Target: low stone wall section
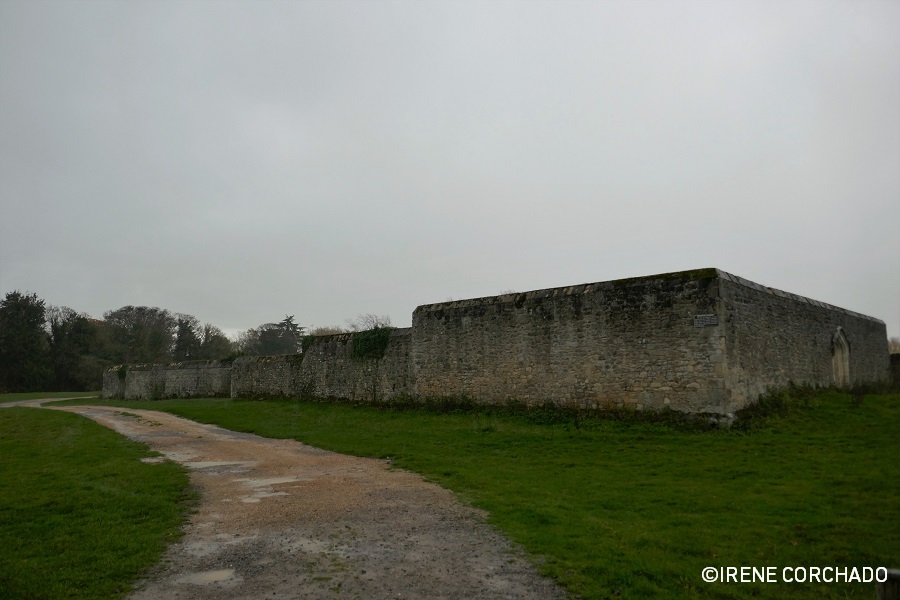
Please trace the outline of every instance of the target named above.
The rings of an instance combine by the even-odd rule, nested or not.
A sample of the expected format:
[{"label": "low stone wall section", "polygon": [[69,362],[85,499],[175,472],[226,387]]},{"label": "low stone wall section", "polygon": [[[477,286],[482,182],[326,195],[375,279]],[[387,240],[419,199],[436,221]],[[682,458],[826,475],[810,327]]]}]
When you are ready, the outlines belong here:
[{"label": "low stone wall section", "polygon": [[104,373],[102,398],[136,399],[186,398],[197,397],[229,397],[231,390],[231,363],[227,361],[190,361],[163,365],[150,364],[120,365],[113,367]]},{"label": "low stone wall section", "polygon": [[126,367],[122,365],[116,365],[103,373],[101,398],[108,399],[125,399],[125,385]]},{"label": "low stone wall section", "polygon": [[302,354],[258,357],[241,357],[235,360],[232,372],[231,397],[311,397],[345,399],[363,402],[378,401],[411,394],[409,367],[410,328],[405,328],[392,331],[384,356],[380,359],[359,359],[353,357],[353,333],[314,337]]},{"label": "low stone wall section", "polygon": [[165,398],[166,376],[168,365],[143,364],[128,365],[125,380],[124,399],[152,400]]},{"label": "low stone wall section", "polygon": [[168,365],[164,374],[165,380],[164,397],[176,397],[180,398],[195,397],[229,397],[231,390],[231,369],[232,365],[230,361],[191,361]]}]

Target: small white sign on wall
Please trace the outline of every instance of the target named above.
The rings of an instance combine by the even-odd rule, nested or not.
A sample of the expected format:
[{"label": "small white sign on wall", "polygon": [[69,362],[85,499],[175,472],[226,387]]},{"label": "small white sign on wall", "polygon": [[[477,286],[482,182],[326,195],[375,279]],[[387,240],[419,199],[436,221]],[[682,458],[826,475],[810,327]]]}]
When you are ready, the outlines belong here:
[{"label": "small white sign on wall", "polygon": [[716,314],[703,314],[699,315],[694,315],[694,326],[697,327],[718,326],[718,318]]}]

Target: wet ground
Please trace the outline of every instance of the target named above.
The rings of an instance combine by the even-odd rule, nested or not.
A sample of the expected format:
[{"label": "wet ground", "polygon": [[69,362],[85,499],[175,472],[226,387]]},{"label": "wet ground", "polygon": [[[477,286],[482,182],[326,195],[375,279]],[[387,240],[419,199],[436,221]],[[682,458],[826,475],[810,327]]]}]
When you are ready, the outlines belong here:
[{"label": "wet ground", "polygon": [[[354,457],[321,450],[292,440],[276,440],[226,430],[154,411],[88,406],[82,407],[52,407],[86,416],[163,454],[163,459],[177,461],[190,469],[191,482],[201,493],[201,501],[185,530],[185,536],[169,549],[162,563],[139,584],[134,599],[383,598],[565,598],[565,594],[550,580],[540,577],[520,551],[484,522],[485,514],[461,504],[450,492],[414,474],[391,468],[386,461]],[[31,401],[10,404],[37,406],[41,401]]]}]

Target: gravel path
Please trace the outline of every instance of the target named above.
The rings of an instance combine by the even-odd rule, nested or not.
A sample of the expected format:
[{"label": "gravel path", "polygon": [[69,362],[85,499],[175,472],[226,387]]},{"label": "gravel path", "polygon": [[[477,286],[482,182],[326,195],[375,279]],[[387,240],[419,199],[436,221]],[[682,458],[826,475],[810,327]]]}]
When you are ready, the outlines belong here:
[{"label": "gravel path", "polygon": [[[386,461],[354,457],[321,450],[292,440],[274,440],[206,425],[159,412],[116,407],[52,407],[84,415],[189,467],[192,484],[200,491],[201,501],[181,540],[168,549],[163,561],[130,598],[138,599],[379,598],[565,598],[565,594],[551,581],[539,576],[518,550],[483,521],[485,514],[459,503],[450,492],[411,473],[390,468]],[[40,400],[17,403],[35,406]]]}]

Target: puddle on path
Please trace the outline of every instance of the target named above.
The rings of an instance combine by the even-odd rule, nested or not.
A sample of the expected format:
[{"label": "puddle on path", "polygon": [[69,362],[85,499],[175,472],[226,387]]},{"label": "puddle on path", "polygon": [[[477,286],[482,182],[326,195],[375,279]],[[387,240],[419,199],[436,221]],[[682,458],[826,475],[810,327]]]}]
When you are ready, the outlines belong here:
[{"label": "puddle on path", "polygon": [[252,479],[254,478],[238,479],[234,480],[253,490],[252,495],[241,497],[241,502],[246,503],[258,503],[263,498],[289,495],[288,492],[280,491],[272,491],[271,487],[275,485],[312,480],[309,478],[305,478],[294,476],[284,476],[286,477],[264,478]]},{"label": "puddle on path", "polygon": [[217,534],[211,539],[203,539],[191,542],[184,545],[185,552],[194,557],[202,557],[223,552],[225,548],[251,542],[257,539],[257,535],[242,536],[223,534]]},{"label": "puddle on path", "polygon": [[232,578],[235,573],[235,569],[223,569],[194,573],[183,576],[177,580],[181,583],[186,583],[198,585],[205,585],[213,583],[217,583],[226,581]]},{"label": "puddle on path", "polygon": [[254,467],[257,463],[257,461],[193,461],[183,463],[188,467],[194,469],[200,469],[216,467],[235,466],[247,469]]}]

